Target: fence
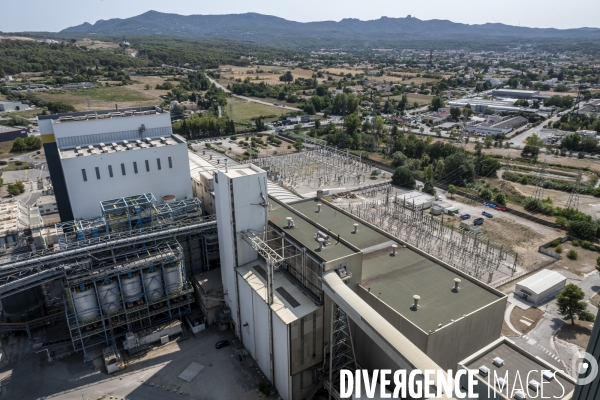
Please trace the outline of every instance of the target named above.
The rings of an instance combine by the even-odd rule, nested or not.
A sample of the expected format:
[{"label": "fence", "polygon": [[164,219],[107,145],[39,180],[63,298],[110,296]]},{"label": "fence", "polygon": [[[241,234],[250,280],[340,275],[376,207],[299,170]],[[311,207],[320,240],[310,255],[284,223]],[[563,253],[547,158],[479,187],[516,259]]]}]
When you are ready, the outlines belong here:
[{"label": "fence", "polygon": [[498,288],[511,282],[522,277],[547,267],[552,264],[559,260],[553,258],[553,259],[546,261],[541,264],[529,269],[518,272],[513,275],[497,281],[492,283],[493,288]]}]

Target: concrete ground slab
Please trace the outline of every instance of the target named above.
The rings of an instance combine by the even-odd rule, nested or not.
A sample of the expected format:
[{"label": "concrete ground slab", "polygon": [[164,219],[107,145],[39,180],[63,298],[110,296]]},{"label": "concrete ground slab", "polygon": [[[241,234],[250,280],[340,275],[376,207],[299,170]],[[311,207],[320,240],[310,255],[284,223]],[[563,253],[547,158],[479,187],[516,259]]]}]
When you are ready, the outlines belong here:
[{"label": "concrete ground slab", "polygon": [[507,301],[510,303],[523,310],[526,310],[533,306],[531,303],[526,301],[522,298],[518,296],[513,293],[513,294],[509,295]]},{"label": "concrete ground slab", "polygon": [[192,362],[178,377],[183,380],[187,382],[191,382],[198,374],[204,367],[204,365],[194,362]]}]

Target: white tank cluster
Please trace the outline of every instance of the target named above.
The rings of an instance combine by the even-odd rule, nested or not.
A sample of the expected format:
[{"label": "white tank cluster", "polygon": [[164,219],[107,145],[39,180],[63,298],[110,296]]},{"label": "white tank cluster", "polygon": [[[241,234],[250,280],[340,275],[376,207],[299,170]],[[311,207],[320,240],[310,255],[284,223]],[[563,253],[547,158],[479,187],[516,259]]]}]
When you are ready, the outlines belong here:
[{"label": "white tank cluster", "polygon": [[164,296],[164,290],[162,272],[160,267],[155,267],[153,266],[143,271],[143,276],[144,286],[146,290],[146,295],[149,301],[155,300]]},{"label": "white tank cluster", "polygon": [[97,298],[93,284],[82,284],[71,289],[73,298],[74,305],[77,315],[78,322],[84,322],[98,317],[99,313]]},{"label": "white tank cluster", "polygon": [[102,281],[97,282],[97,289],[100,302],[102,309],[104,315],[109,315],[121,309],[122,307],[121,296],[117,278],[107,278]]},{"label": "white tank cluster", "polygon": [[166,283],[167,292],[170,296],[170,294],[175,293],[182,290],[183,286],[182,265],[182,261],[177,261],[172,263],[166,264],[165,263],[164,268]]}]

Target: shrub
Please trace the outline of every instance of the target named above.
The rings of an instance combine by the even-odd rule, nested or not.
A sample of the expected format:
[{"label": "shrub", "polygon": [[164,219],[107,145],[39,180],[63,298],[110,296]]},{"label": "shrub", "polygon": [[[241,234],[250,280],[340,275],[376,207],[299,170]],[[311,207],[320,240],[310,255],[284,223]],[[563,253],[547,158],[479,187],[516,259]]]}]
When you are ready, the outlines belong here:
[{"label": "shrub", "polygon": [[555,247],[555,251],[560,254],[560,252],[561,254],[563,250],[562,245],[559,244],[559,245]]},{"label": "shrub", "polygon": [[293,146],[289,145],[288,144],[287,149],[291,149],[292,147]]},{"label": "shrub", "polygon": [[596,267],[600,272],[600,255],[598,258],[597,256],[596,263]]},{"label": "shrub", "polygon": [[506,205],[506,196],[502,193],[497,193],[494,197],[494,202],[499,205],[504,206]]},{"label": "shrub", "polygon": [[581,247],[585,249],[589,249],[591,247],[591,243],[587,240],[585,240],[581,242]]},{"label": "shrub", "polygon": [[588,311],[583,311],[585,312],[580,313],[578,317],[579,320],[589,322],[593,322],[595,321],[595,317],[594,314]]},{"label": "shrub", "polygon": [[558,239],[553,240],[550,244],[550,247],[556,247],[561,244],[561,241]]},{"label": "shrub", "polygon": [[234,135],[229,138],[232,140],[237,140],[237,136]]},{"label": "shrub", "polygon": [[577,260],[578,258],[578,252],[573,249],[572,249],[567,252],[567,257],[571,260]]},{"label": "shrub", "polygon": [[597,233],[598,227],[595,223],[591,221],[581,220],[570,220],[568,227],[568,231],[570,235],[582,238],[583,239],[591,240],[595,238]]},{"label": "shrub", "polygon": [[567,218],[562,216],[557,216],[555,222],[556,224],[564,228],[566,228],[569,222]]},{"label": "shrub", "polygon": [[580,246],[580,242],[578,240],[574,239],[573,241],[572,239],[572,245],[576,247],[579,247]]},{"label": "shrub", "polygon": [[4,160],[1,160],[0,162],[0,166],[3,166],[8,164],[8,162]]}]

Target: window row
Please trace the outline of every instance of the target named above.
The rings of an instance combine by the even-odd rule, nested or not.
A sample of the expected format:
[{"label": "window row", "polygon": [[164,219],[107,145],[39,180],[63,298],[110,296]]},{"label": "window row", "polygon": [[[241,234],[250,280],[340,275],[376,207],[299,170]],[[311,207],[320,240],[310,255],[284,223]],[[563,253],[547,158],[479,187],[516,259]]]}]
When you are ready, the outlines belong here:
[{"label": "window row", "polygon": [[[127,173],[125,163],[120,164],[121,173],[124,177]],[[114,177],[113,169],[113,165],[108,165],[108,175],[110,178]],[[95,167],[95,174],[97,179],[100,180],[101,178],[101,174],[100,167]],[[150,172],[150,160],[145,160],[144,164],[146,172]],[[84,182],[88,180],[86,169],[82,169],[82,176]],[[156,162],[156,166],[158,170],[162,169],[161,163],[161,159],[157,157]],[[134,174],[138,173],[138,162],[133,162],[133,170]],[[172,162],[172,158],[168,156],[168,167],[171,168],[173,167]]]}]

